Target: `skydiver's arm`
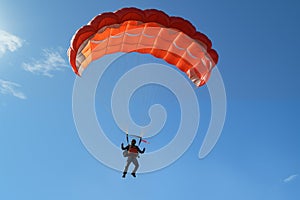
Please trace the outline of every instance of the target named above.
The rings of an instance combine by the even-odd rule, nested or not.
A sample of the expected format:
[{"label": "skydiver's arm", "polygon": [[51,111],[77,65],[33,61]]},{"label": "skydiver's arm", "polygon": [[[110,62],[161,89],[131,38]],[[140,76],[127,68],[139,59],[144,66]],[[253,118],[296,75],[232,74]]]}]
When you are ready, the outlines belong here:
[{"label": "skydiver's arm", "polygon": [[128,150],[129,149],[129,145],[128,144],[125,148],[123,142],[121,145],[121,149],[124,150]]},{"label": "skydiver's arm", "polygon": [[142,149],[144,150],[140,150],[140,149],[138,146],[137,148],[139,153],[143,154],[145,152],[145,148]]}]

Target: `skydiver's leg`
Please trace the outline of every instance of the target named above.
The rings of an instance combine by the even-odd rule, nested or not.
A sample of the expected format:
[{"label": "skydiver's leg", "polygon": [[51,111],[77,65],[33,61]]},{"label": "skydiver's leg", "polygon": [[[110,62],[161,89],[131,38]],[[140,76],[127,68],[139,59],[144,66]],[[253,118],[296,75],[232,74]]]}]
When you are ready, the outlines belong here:
[{"label": "skydiver's leg", "polygon": [[131,164],[132,160],[130,156],[128,156],[124,171],[123,172],[122,178],[125,178],[126,175],[130,164]]},{"label": "skydiver's leg", "polygon": [[135,166],[132,172],[132,174],[135,178],[135,174],[138,168],[139,168],[139,164],[137,159],[135,156],[132,160],[132,161]]}]

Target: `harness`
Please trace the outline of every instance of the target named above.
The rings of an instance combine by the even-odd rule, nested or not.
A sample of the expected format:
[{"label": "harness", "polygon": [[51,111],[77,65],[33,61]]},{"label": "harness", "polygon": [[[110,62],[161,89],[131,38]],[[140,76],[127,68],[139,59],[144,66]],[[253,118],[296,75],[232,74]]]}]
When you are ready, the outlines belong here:
[{"label": "harness", "polygon": [[136,146],[131,146],[130,144],[128,152],[131,153],[138,153],[138,150]]}]

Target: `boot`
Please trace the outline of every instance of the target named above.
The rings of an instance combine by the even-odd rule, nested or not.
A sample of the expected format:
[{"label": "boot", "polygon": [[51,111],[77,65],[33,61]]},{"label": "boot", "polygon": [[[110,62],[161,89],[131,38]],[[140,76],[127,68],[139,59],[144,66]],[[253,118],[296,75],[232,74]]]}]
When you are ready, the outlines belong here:
[{"label": "boot", "polygon": [[131,173],[132,176],[135,177],[136,177],[136,174],[135,173]]},{"label": "boot", "polygon": [[122,178],[126,178],[125,177],[127,173],[128,172],[123,172],[123,174]]}]

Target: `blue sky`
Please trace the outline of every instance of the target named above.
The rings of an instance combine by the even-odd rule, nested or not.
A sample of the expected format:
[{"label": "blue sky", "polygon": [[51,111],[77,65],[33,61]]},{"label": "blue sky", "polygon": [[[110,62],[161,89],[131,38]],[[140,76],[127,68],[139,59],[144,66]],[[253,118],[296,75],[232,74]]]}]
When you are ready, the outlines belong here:
[{"label": "blue sky", "polygon": [[[149,199],[181,198],[200,199],[250,199],[294,200],[300,198],[300,122],[300,78],[299,44],[300,26],[299,2],[294,0],[281,1],[277,0],[257,0],[249,1],[239,0],[217,1],[187,0],[183,1],[175,0],[121,0],[84,1],[56,0],[46,2],[34,0],[22,1],[1,0],[0,5],[0,199],[97,199],[101,198],[114,199],[120,198],[129,199],[131,195],[138,198]],[[169,15],[180,16],[191,21],[198,30],[208,35],[219,54],[218,68],[223,78],[227,97],[227,112],[225,124],[221,137],[212,152],[203,159],[198,159],[198,153],[207,129],[210,115],[208,93],[205,87],[195,90],[200,103],[201,119],[198,132],[191,146],[180,159],[162,170],[144,174],[138,174],[138,178],[121,179],[121,173],[111,169],[102,164],[89,153],[81,142],[73,120],[72,107],[72,99],[73,85],[76,78],[69,65],[66,53],[72,36],[77,29],[85,24],[97,14],[131,6],[143,9],[154,8],[165,11]],[[149,139],[152,144],[144,145],[150,152],[164,145],[173,135],[164,134]],[[178,115],[175,104],[165,108],[172,113],[164,131],[171,132],[178,126]],[[125,141],[120,133],[117,137],[109,136],[116,145]],[[114,123],[108,120],[105,129],[109,132],[118,130],[113,127]],[[171,94],[167,93],[156,100],[165,103]],[[148,62],[148,57],[138,58],[134,62]],[[142,115],[133,108],[133,112],[139,120]],[[99,105],[98,114],[104,108]],[[147,103],[156,102],[148,99]],[[152,94],[153,99],[159,96]]]}]

